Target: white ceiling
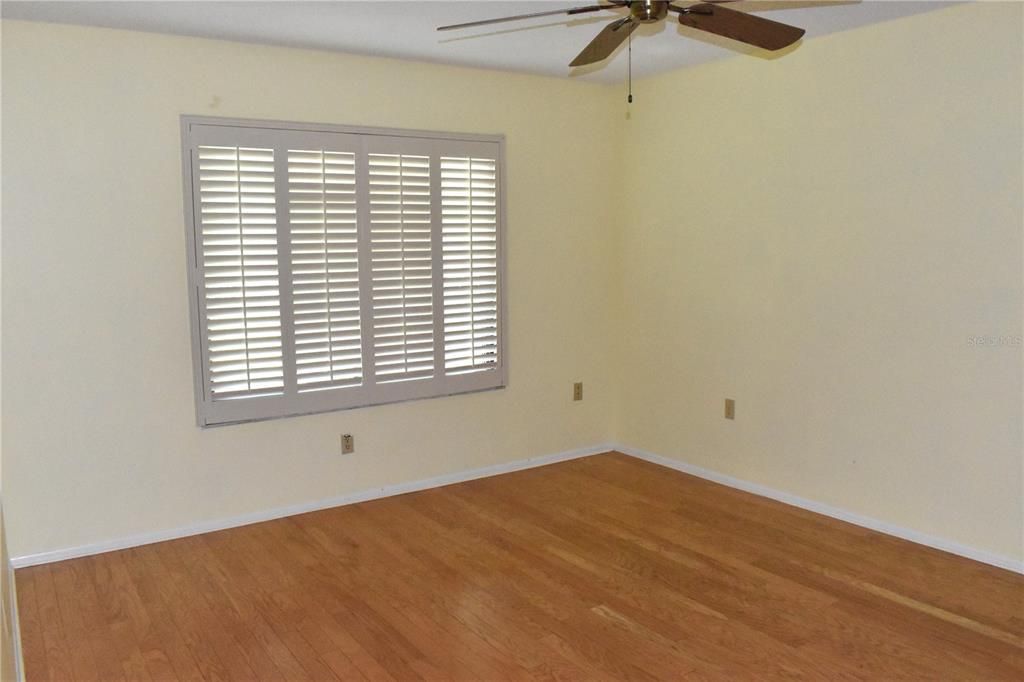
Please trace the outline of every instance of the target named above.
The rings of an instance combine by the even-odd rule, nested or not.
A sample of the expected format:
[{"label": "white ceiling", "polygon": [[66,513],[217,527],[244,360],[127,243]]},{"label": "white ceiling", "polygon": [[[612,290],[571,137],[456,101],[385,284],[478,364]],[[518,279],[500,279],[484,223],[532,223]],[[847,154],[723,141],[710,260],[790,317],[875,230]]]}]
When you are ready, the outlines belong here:
[{"label": "white ceiling", "polygon": [[[603,26],[622,12],[604,11],[570,17],[555,16],[443,33],[433,30],[439,25],[590,4],[595,0],[540,1],[436,0],[403,1],[381,0],[319,2],[297,1],[138,1],[82,2],[5,0],[0,7],[3,18],[78,24],[373,55],[613,82],[624,79],[626,59],[621,51],[601,64],[573,70],[566,66]],[[771,54],[680,26],[671,14],[666,21],[642,27],[633,34],[633,76],[639,77],[746,52],[765,59]],[[925,11],[953,3],[891,0],[868,0],[825,6],[766,11],[766,7],[785,4],[742,1],[729,6],[763,12],[772,19],[807,29],[806,39]]]}]

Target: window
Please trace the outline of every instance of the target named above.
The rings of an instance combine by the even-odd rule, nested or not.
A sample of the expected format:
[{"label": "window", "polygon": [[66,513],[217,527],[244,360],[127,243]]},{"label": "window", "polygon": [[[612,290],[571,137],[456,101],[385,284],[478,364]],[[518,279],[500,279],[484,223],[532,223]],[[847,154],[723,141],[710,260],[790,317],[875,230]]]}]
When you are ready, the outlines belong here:
[{"label": "window", "polygon": [[502,138],[494,137],[185,117],[182,125],[197,414],[200,425],[227,424],[504,387]]}]

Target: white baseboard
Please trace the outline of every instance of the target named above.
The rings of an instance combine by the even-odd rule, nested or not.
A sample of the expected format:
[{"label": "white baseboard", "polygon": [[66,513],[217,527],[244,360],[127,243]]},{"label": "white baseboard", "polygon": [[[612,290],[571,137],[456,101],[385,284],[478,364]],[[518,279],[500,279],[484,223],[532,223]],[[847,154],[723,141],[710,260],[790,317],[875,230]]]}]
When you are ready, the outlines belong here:
[{"label": "white baseboard", "polygon": [[402,483],[385,486],[339,496],[175,528],[67,548],[14,557],[10,561],[14,569],[86,556],[227,529],[314,511],[429,489],[467,481],[546,465],[614,450],[613,444],[601,444],[552,454],[539,456]]},{"label": "white baseboard", "polygon": [[855,513],[737,478],[643,450],[616,444],[615,449],[624,454],[717,483],[840,520],[889,535],[1018,573],[1024,574],[1024,562],[983,550]]},{"label": "white baseboard", "polygon": [[1024,574],[1024,562],[896,525],[700,467],[675,459],[619,444],[601,444],[558,453],[540,456],[403,483],[395,484],[329,498],[171,529],[12,558],[11,563],[14,569],[118,550],[271,520],[303,513],[408,493],[560,462],[614,450],[647,461],[724,485],[883,533],[1018,573]]}]

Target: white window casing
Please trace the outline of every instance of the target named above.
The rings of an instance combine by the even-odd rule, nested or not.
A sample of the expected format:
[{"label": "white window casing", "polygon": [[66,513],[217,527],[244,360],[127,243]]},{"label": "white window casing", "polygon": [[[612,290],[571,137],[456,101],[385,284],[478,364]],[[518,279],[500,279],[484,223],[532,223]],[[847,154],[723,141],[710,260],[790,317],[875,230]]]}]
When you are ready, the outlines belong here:
[{"label": "white window casing", "polygon": [[505,387],[506,382],[504,260],[504,137],[184,116],[182,120],[184,188],[197,420],[201,427],[336,410]]}]

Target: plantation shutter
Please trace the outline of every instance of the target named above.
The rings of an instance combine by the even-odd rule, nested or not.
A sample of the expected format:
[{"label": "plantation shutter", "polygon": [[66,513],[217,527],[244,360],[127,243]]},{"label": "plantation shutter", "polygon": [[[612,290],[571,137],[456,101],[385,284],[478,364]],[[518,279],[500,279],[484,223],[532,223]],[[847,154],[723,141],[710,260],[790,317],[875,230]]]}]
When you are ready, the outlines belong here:
[{"label": "plantation shutter", "polygon": [[356,201],[355,153],[318,150],[288,149],[289,226],[290,230],[293,315],[297,388],[299,392],[328,388],[360,385],[362,378],[357,206]]},{"label": "plantation shutter", "polygon": [[442,156],[440,160],[442,217],[445,371],[450,374],[493,368],[498,358],[497,158]]},{"label": "plantation shutter", "polygon": [[370,152],[368,156],[368,172],[370,215],[369,225],[372,257],[372,299],[375,373],[378,381],[406,380],[432,377],[434,373],[434,323],[430,157],[425,155]]},{"label": "plantation shutter", "polygon": [[199,246],[203,277],[201,295],[207,320],[206,333],[209,397],[213,401],[279,394],[284,390],[283,369],[273,150],[232,146],[199,146],[197,150],[199,199]]},{"label": "plantation shutter", "polygon": [[504,387],[506,372],[502,354],[501,142],[495,139],[472,140],[418,133],[247,122],[228,123],[186,116],[183,129],[198,423],[202,425],[226,424]]}]

